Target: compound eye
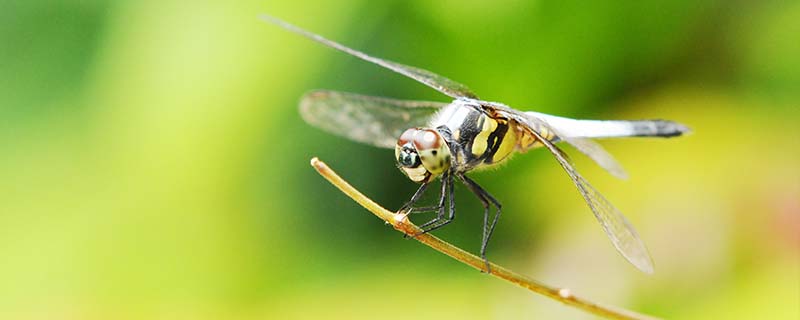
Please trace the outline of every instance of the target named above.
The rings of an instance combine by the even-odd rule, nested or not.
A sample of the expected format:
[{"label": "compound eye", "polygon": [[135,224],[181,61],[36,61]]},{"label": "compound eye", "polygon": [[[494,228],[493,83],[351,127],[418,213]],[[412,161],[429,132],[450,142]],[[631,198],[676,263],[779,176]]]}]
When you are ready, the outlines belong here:
[{"label": "compound eye", "polygon": [[407,146],[403,146],[398,156],[397,160],[400,165],[407,168],[415,168],[421,165],[421,161],[416,150]]},{"label": "compound eye", "polygon": [[414,139],[415,134],[417,133],[418,129],[414,128],[410,128],[403,132],[398,140],[397,146],[403,146],[410,142]]},{"label": "compound eye", "polygon": [[421,151],[428,150],[432,150],[437,149],[441,147],[441,140],[438,133],[434,130],[428,129],[421,129],[415,134],[413,142],[416,148]]}]

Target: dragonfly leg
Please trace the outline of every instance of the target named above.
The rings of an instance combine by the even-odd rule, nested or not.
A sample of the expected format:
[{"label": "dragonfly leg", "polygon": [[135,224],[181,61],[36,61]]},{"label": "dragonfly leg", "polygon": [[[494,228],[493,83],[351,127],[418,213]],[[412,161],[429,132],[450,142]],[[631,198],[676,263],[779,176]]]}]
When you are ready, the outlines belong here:
[{"label": "dragonfly leg", "polygon": [[[453,184],[454,180],[454,175],[458,175],[453,168],[455,163],[451,164],[451,169],[445,172],[442,177],[442,193],[440,199],[440,209],[436,218],[420,226],[424,230],[415,236],[436,230],[448,224],[454,220],[455,216],[455,201]],[[442,135],[450,148],[451,152],[460,147],[456,141],[452,137],[450,129],[443,125],[438,127],[437,126],[437,131]],[[449,197],[449,214],[445,219],[444,215],[445,203],[446,197]]]},{"label": "dragonfly leg", "polygon": [[[442,177],[442,186],[441,195],[439,203],[439,209],[437,217],[430,221],[420,226],[423,230],[420,234],[423,234],[440,228],[448,224],[454,220],[455,216],[454,196],[453,179],[452,175],[447,171]],[[448,197],[450,199],[449,212],[448,216],[445,218],[445,201]]]},{"label": "dragonfly leg", "polygon": [[[487,245],[490,240],[501,213],[501,204],[491,195],[471,179],[462,174],[458,176],[470,190],[477,196],[484,206],[484,214],[483,235],[481,244],[480,255],[484,260],[487,274],[492,272],[486,254]],[[491,205],[494,205],[497,209],[495,215],[490,224],[489,217],[490,217]]]},{"label": "dragonfly leg", "polygon": [[437,205],[437,206],[414,207],[407,209],[409,213],[414,213],[431,212],[435,212],[439,211],[441,207]]},{"label": "dragonfly leg", "polygon": [[[444,206],[444,201],[446,186],[447,185],[446,181],[447,173],[442,178],[442,193],[440,199],[439,204],[435,206],[417,207],[412,206],[417,202],[418,202],[424,192],[430,184],[430,182],[423,183],[408,202],[396,212],[407,214],[425,212],[431,212],[433,211],[438,212],[437,217],[430,221],[422,225],[423,229],[426,226],[436,222],[443,216]],[[408,234],[404,234],[404,238],[414,237],[418,235],[409,236]]]},{"label": "dragonfly leg", "polygon": [[[419,201],[422,196],[427,188],[429,186],[430,182],[425,182],[420,185],[420,186],[409,201],[404,204],[401,208],[395,212],[399,214],[404,212],[407,211],[410,213],[414,204]],[[431,210],[426,210],[429,211]]]}]

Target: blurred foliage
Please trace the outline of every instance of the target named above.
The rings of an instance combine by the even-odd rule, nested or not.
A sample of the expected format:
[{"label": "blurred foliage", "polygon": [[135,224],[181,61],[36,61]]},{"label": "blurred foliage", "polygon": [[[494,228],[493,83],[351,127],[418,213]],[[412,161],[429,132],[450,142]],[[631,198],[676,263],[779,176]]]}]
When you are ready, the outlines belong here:
[{"label": "blurred foliage", "polygon": [[[296,101],[306,89],[324,88],[401,98],[447,100],[429,88],[260,22],[255,16],[263,11],[372,54],[437,72],[469,85],[485,99],[501,101],[518,108],[581,118],[665,118],[681,121],[694,128],[694,135],[670,140],[642,139],[603,141],[633,176],[629,181],[616,181],[579,155],[574,157],[585,175],[630,217],[653,253],[656,275],[643,276],[618,256],[561,170],[543,150],[519,156],[498,170],[473,175],[504,204],[505,213],[490,249],[492,259],[550,284],[565,286],[586,297],[670,319],[800,319],[800,128],[800,1],[632,1],[601,3],[576,1],[389,1],[285,2],[85,1],[10,1],[0,4],[0,194],[0,319],[131,318],[409,318],[585,318],[589,316],[481,275],[394,233],[319,178],[307,162],[318,155],[356,186],[389,208],[398,207],[417,187],[394,168],[392,152],[348,142],[305,125],[296,112]],[[459,219],[436,234],[474,252],[479,247],[481,218],[479,203],[468,193],[458,189]]]}]

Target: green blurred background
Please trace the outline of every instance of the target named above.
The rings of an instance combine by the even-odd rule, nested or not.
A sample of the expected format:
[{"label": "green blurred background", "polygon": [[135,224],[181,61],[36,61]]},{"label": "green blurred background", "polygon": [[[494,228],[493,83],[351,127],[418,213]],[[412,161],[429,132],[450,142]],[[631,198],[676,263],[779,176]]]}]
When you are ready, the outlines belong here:
[{"label": "green blurred background", "polygon": [[[273,319],[296,318],[584,319],[593,317],[479,273],[396,233],[325,182],[307,163],[317,155],[365,193],[390,209],[399,207],[417,188],[394,167],[392,152],[350,142],[305,125],[297,114],[297,100],[307,89],[324,88],[400,98],[448,101],[443,95],[403,77],[319,45],[256,19],[258,12],[270,14],[372,54],[437,72],[466,84],[485,99],[504,102],[517,108],[580,118],[668,118],[693,127],[694,135],[677,139],[638,139],[603,141],[632,175],[628,181],[615,180],[581,155],[572,156],[585,176],[630,218],[649,247],[657,266],[654,276],[642,275],[617,254],[560,167],[542,149],[519,156],[498,170],[472,175],[504,203],[504,212],[489,250],[491,259],[543,282],[564,287],[593,300],[673,319],[800,319],[800,1],[631,1],[600,3],[579,1],[337,1],[333,4],[299,1],[10,1],[0,6],[0,319]],[[482,213],[479,202],[463,188],[458,190],[458,220],[435,234],[475,253],[479,247]]]}]

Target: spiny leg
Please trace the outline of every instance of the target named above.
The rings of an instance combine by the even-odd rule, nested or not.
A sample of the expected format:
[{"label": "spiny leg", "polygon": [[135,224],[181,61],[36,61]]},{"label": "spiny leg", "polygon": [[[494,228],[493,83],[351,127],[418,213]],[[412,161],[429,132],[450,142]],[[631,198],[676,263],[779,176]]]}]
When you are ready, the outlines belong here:
[{"label": "spiny leg", "polygon": [[405,212],[407,215],[413,212],[417,213],[424,212],[431,212],[436,211],[441,213],[439,215],[443,216],[444,214],[440,212],[443,211],[444,205],[444,200],[446,187],[444,183],[446,181],[447,173],[442,177],[443,184],[439,204],[434,206],[414,207],[412,206],[420,200],[422,196],[430,184],[430,182],[426,182],[422,184],[414,194],[410,200],[404,204],[401,208],[395,212],[399,214]]},{"label": "spiny leg", "polygon": [[442,207],[437,205],[435,206],[416,207],[410,208],[411,213],[412,212],[415,213],[428,212],[432,212],[437,211]]},{"label": "spiny leg", "polygon": [[[425,212],[436,211],[438,216],[420,226],[424,231],[425,227],[435,223],[444,217],[444,212],[445,200],[449,186],[450,176],[448,172],[445,172],[441,179],[441,190],[440,199],[438,205],[434,206],[421,207],[415,208],[411,206],[418,201],[422,193],[429,183],[428,181],[418,190],[409,202],[401,209],[408,210],[407,214],[414,212]],[[426,232],[423,232],[413,235],[413,237]],[[409,238],[408,233],[403,238]]]},{"label": "spiny leg", "polygon": [[[401,208],[397,210],[397,213],[401,213],[407,210],[411,211],[410,210],[415,203],[419,201],[419,200],[422,196],[427,188],[429,186],[430,182],[425,182],[421,184],[421,185],[409,201],[404,204]],[[429,207],[425,207],[426,209]]]},{"label": "spiny leg", "polygon": [[431,220],[419,226],[423,231],[426,227],[436,223],[441,220],[444,216],[444,203],[446,196],[446,192],[448,187],[447,178],[447,174],[442,176],[441,185],[441,191],[439,203],[437,207],[437,216]]},{"label": "spiny leg", "polygon": [[[472,192],[477,196],[484,206],[484,216],[483,235],[480,252],[481,257],[484,259],[487,273],[491,273],[491,269],[486,254],[486,249],[500,216],[501,212],[501,204],[491,195],[471,179],[462,174],[458,176]],[[490,209],[492,204],[497,208],[496,214],[490,225],[489,222]]]},{"label": "spiny leg", "polygon": [[[455,216],[454,187],[453,189],[453,177],[451,173],[447,172],[442,176],[442,195],[440,199],[440,208],[438,216],[431,221],[420,226],[424,230],[419,234],[423,234],[440,228],[448,224],[454,220]],[[445,198],[449,198],[449,214],[446,219],[444,216]]]}]

